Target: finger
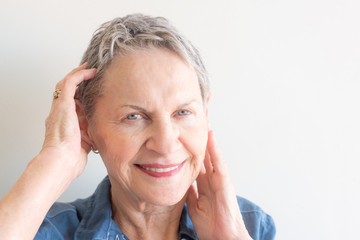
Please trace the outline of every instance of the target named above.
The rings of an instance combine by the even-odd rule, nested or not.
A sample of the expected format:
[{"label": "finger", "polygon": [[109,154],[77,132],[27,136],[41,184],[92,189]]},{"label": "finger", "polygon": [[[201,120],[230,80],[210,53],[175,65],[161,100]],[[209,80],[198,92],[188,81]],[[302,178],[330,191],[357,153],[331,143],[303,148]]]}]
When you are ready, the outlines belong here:
[{"label": "finger", "polygon": [[96,73],[96,69],[85,69],[72,73],[74,74],[68,75],[61,81],[56,85],[56,88],[61,90],[61,94],[60,99],[65,100],[73,100],[75,95],[78,84],[79,84],[83,81],[88,80],[94,77]]},{"label": "finger", "polygon": [[86,62],[81,65],[75,68],[65,76],[65,78],[57,83],[56,88],[57,89],[63,89],[63,87],[65,79],[71,76],[75,73],[81,70],[83,70],[87,68],[88,64],[87,62]]},{"label": "finger", "polygon": [[209,131],[208,142],[208,150],[213,168],[215,173],[225,174],[226,172],[226,167],[225,162],[222,155],[220,150],[217,144],[216,143],[214,133],[213,131]]},{"label": "finger", "polygon": [[68,75],[73,74],[73,73],[83,69],[86,69],[88,65],[88,62],[86,62],[81,65],[73,69]]},{"label": "finger", "polygon": [[209,175],[207,176],[211,176],[214,170],[213,167],[211,160],[210,154],[209,154],[208,150],[206,150],[204,162],[204,167],[205,165],[206,173]]},{"label": "finger", "polygon": [[94,77],[96,72],[96,69],[85,69],[78,71],[66,77],[61,84],[62,86],[62,95],[65,95],[65,97],[72,97],[76,94],[75,93],[77,87],[82,81],[87,80],[88,80]]},{"label": "finger", "polygon": [[199,195],[208,195],[208,194],[210,190],[210,185],[208,176],[206,172],[200,172],[196,180],[197,187],[197,191]]},{"label": "finger", "polygon": [[191,218],[196,208],[197,202],[197,192],[194,186],[192,184],[187,191],[187,196],[186,201],[188,208],[188,213],[190,217]]},{"label": "finger", "polygon": [[63,79],[56,84],[56,89],[62,89],[66,79],[70,78],[72,76],[77,72],[82,71],[80,70],[85,70],[87,68],[88,64],[86,61],[85,63],[75,68],[64,77],[64,79]]},{"label": "finger", "polygon": [[[90,69],[83,69],[79,71],[76,72],[72,75],[73,79],[72,78],[69,82],[71,86],[75,85],[76,88],[82,81],[87,80],[88,80],[94,77],[97,69],[96,68],[92,68]],[[73,84],[71,84],[72,82]]]}]

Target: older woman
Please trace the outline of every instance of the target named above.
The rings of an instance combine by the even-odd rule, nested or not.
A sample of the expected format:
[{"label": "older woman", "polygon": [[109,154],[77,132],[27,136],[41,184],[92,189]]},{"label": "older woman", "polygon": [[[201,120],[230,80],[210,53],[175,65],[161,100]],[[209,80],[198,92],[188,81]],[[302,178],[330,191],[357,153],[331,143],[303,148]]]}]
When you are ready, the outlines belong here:
[{"label": "older woman", "polygon": [[[0,203],[0,239],[52,239],[273,239],[275,232],[273,220],[258,207],[245,199],[236,196],[228,175],[225,164],[208,124],[209,85],[205,68],[196,48],[163,18],[154,18],[142,15],[129,15],[103,24],[94,35],[84,55],[81,66],[73,70],[57,84],[51,110],[46,123],[46,136],[42,150],[30,163],[16,184]],[[102,181],[93,195],[88,198],[69,203],[53,203],[84,170],[90,149],[101,155],[109,175]],[[196,180],[197,187],[191,184]]]}]

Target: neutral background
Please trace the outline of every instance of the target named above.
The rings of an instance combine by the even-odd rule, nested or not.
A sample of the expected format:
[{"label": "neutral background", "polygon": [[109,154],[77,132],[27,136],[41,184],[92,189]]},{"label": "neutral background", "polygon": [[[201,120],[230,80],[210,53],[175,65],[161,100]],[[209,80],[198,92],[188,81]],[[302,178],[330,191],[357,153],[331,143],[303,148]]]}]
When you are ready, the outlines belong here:
[{"label": "neutral background", "polygon": [[[77,65],[95,29],[102,23],[115,17],[138,12],[166,17],[200,48],[210,73],[212,85],[212,100],[210,108],[211,123],[230,169],[231,177],[238,193],[258,204],[275,219],[278,231],[277,239],[358,239],[359,216],[360,156],[360,3],[356,0],[274,0],[192,1],[188,0],[82,1],[1,0],[0,8],[0,198],[4,197],[29,162],[41,149],[44,132],[44,122],[49,110],[55,83]],[[106,173],[99,156],[90,153],[88,165],[83,175],[76,180],[60,200],[68,201],[90,195]]]}]

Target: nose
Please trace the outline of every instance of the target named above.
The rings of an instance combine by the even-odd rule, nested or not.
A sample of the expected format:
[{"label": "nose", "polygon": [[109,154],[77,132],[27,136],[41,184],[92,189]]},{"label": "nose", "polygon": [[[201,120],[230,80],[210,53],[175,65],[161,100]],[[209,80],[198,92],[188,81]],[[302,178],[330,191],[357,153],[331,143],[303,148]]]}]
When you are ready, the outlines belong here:
[{"label": "nose", "polygon": [[164,156],[167,156],[175,152],[180,149],[182,145],[179,139],[180,133],[179,127],[173,122],[169,119],[163,119],[154,121],[151,127],[149,139],[146,142],[146,148]]}]

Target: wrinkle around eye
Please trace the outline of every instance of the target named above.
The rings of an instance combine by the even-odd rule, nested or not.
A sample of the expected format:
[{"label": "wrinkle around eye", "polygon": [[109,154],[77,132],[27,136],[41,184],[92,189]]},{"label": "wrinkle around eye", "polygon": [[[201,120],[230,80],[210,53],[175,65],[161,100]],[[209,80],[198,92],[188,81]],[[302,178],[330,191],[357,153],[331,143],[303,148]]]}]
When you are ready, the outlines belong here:
[{"label": "wrinkle around eye", "polygon": [[201,119],[201,116],[197,114],[197,113],[192,110],[186,109],[181,109],[183,110],[176,111],[173,115],[174,120],[180,123],[193,124]]}]

